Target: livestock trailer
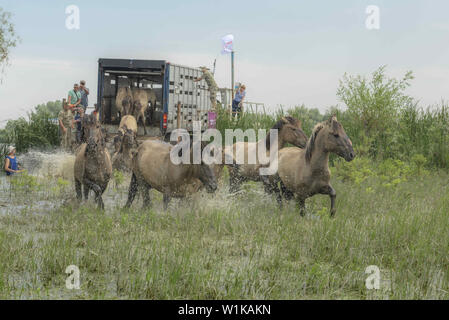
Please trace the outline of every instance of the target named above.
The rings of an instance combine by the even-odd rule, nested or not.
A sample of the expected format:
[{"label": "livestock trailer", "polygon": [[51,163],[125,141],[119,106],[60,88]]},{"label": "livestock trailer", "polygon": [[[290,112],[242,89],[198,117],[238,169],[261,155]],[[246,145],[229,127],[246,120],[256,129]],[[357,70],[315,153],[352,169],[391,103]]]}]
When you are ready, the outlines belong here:
[{"label": "livestock trailer", "polygon": [[[119,87],[123,86],[153,90],[156,96],[156,105],[149,108],[145,118],[145,122],[149,136],[156,136],[165,135],[178,127],[191,131],[193,127],[193,121],[201,121],[202,130],[208,129],[208,120],[211,109],[210,95],[207,84],[204,80],[194,82],[195,78],[201,77],[202,73],[200,69],[170,63],[164,60],[103,59],[98,60],[98,81],[97,110],[99,110],[101,122],[108,132],[115,133],[120,120],[120,116],[115,104],[116,95]],[[139,135],[143,135],[143,129],[139,123]]]}]

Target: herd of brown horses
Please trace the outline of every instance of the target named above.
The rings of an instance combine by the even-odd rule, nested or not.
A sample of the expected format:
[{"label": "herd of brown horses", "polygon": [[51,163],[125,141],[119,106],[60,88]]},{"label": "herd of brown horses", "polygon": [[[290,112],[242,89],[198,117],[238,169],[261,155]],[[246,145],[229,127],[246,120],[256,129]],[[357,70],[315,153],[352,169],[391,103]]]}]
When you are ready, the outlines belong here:
[{"label": "herd of brown horses", "polygon": [[[78,148],[74,167],[75,187],[78,200],[82,200],[82,186],[84,190],[84,197],[87,201],[90,189],[94,191],[99,208],[104,209],[102,196],[112,175],[112,169],[130,172],[132,175],[125,207],[131,206],[138,191],[142,194],[144,207],[149,207],[151,203],[149,190],[154,189],[162,193],[164,209],[166,209],[171,198],[183,198],[204,188],[212,194],[217,188],[217,179],[221,178],[223,166],[227,166],[229,171],[230,191],[233,193],[239,191],[241,184],[246,181],[261,181],[267,193],[275,195],[278,202],[282,208],[282,199],[289,200],[295,197],[300,209],[301,216],[305,215],[305,200],[316,194],[328,194],[331,201],[331,217],[336,213],[335,203],[336,192],[330,183],[329,156],[332,152],[350,162],[355,156],[351,141],[335,116],[316,125],[309,139],[303,131],[299,120],[289,116],[281,118],[272,128],[278,130],[278,139],[277,144],[270,143],[270,136],[255,142],[236,142],[233,146],[222,151],[222,158],[233,159],[225,164],[208,165],[202,161],[198,164],[175,164],[171,161],[170,153],[175,146],[158,138],[147,139],[141,143],[137,143],[137,122],[134,115],[124,115],[121,120],[118,132],[114,138],[114,153],[111,158],[106,146],[106,134],[95,116],[86,116],[83,120],[85,142]],[[259,169],[269,165],[257,163],[249,163],[247,155],[256,152],[262,144],[265,144],[267,154],[273,153],[273,146],[277,146],[278,156],[275,160],[277,165],[277,171],[270,175],[260,175]],[[238,151],[244,152],[245,158],[242,165],[235,157]],[[190,148],[190,159],[193,160],[193,148]],[[285,147],[288,142],[293,147]]]}]

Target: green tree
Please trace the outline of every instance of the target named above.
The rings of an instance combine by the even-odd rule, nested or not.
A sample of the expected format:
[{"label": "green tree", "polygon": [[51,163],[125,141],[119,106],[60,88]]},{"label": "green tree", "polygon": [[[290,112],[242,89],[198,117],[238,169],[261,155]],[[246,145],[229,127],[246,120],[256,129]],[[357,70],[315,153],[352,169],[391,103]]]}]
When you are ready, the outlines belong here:
[{"label": "green tree", "polygon": [[382,66],[372,74],[371,80],[359,75],[351,76],[345,74],[338,87],[337,95],[340,99],[347,107],[347,119],[352,123],[348,124],[352,127],[351,133],[358,135],[354,139],[361,140],[365,139],[369,144],[370,153],[374,156],[391,157],[399,151],[394,148],[398,147],[397,141],[398,135],[397,129],[400,112],[407,108],[413,107],[417,104],[413,98],[405,94],[406,88],[410,86],[410,81],[414,78],[411,71],[407,72],[401,80],[390,78],[385,75],[385,66]]},{"label": "green tree", "polygon": [[61,100],[58,100],[54,101],[50,101],[45,104],[40,104],[35,108],[36,112],[37,113],[41,113],[45,112],[49,114],[51,118],[57,118],[59,113],[62,109],[62,102]]},{"label": "green tree", "polygon": [[15,120],[9,120],[3,130],[0,130],[0,145],[6,146],[4,145],[12,144],[16,146],[18,152],[28,151],[31,148],[37,148],[57,146],[59,143],[59,129],[57,124],[54,120],[57,116],[62,107],[61,101],[54,101],[36,106],[35,109],[28,114],[27,118],[21,117]]},{"label": "green tree", "polygon": [[11,48],[15,47],[20,39],[16,33],[13,23],[11,21],[11,13],[3,10],[0,6],[0,67],[1,69],[0,74],[3,73],[5,67],[9,62],[10,52]]}]

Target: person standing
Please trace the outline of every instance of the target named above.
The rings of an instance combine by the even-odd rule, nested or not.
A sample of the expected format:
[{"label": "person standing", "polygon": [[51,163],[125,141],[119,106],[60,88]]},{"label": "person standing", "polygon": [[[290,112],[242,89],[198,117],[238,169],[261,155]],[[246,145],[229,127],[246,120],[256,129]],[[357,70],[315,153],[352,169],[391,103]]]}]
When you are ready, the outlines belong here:
[{"label": "person standing", "polygon": [[85,110],[82,106],[78,108],[78,111],[75,116],[74,121],[76,124],[76,142],[79,144],[81,144],[82,123],[82,121],[83,119]]},{"label": "person standing", "polygon": [[210,95],[211,105],[213,111],[217,111],[216,108],[216,94],[218,90],[218,87],[216,83],[212,74],[211,74],[209,69],[205,67],[199,67],[203,74],[200,78],[193,79],[195,83],[204,79],[206,81]]},{"label": "person standing", "polygon": [[241,85],[238,89],[232,102],[232,115],[235,116],[239,117],[243,111],[243,101],[246,95],[246,89],[245,85]]},{"label": "person standing", "polygon": [[67,103],[70,109],[74,110],[73,109],[78,107],[78,106],[81,102],[81,94],[79,90],[79,87],[77,83],[75,83],[74,86],[73,90],[71,90],[68,92],[68,96]]},{"label": "person standing", "polygon": [[23,170],[19,170],[20,167],[17,160],[16,155],[15,156],[16,151],[15,147],[11,146],[9,146],[8,150],[8,154],[5,159],[4,171],[5,171],[7,176],[9,176],[13,175],[22,171]]},{"label": "person standing", "polygon": [[85,86],[85,82],[86,81],[82,80],[80,82],[80,89],[79,87],[80,95],[80,106],[82,106],[84,110],[84,115],[88,106],[88,101],[89,89]]},{"label": "person standing", "polygon": [[72,135],[72,130],[74,127],[74,119],[72,111],[68,103],[63,105],[63,110],[61,110],[58,116],[58,120],[61,131],[61,145],[64,149],[69,150],[71,149]]}]

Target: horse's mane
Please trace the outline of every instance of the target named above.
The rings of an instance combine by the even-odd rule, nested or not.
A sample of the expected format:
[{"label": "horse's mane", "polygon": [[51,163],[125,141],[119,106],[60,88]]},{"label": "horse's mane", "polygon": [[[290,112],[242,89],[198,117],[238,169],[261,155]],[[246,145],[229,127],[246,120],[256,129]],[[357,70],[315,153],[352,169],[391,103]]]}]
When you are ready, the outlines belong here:
[{"label": "horse's mane", "polygon": [[324,122],[323,122],[316,124],[309,139],[306,146],[306,150],[305,154],[306,162],[309,163],[311,159],[312,153],[314,149],[315,143],[316,138],[318,133],[324,126]]},{"label": "horse's mane", "polygon": [[[278,120],[271,129],[276,129],[279,131],[281,130],[286,123],[286,121],[291,124],[296,126],[298,122],[298,120],[290,116],[285,116]],[[268,133],[266,137],[265,144],[266,142],[266,149],[269,150],[270,150],[270,134]]]}]

